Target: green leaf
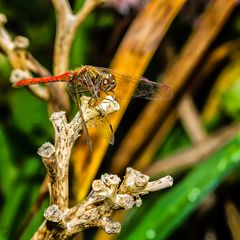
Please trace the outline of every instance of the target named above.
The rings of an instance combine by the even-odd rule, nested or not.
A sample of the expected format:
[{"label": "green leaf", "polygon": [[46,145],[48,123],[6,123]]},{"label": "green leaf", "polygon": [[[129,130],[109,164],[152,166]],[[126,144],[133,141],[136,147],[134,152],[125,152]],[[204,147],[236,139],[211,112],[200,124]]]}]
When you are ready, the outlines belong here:
[{"label": "green leaf", "polygon": [[191,142],[183,127],[180,122],[177,122],[176,126],[173,129],[165,141],[163,145],[162,145],[159,153],[157,153],[157,159],[162,158],[170,154],[173,154],[174,152],[184,148],[190,145],[191,143]]},{"label": "green leaf", "polygon": [[2,127],[0,125],[0,157],[1,155],[0,164],[0,190],[1,192],[4,196],[8,194],[9,190],[13,187],[13,182],[16,178],[17,174],[17,170],[12,161],[11,147],[8,141],[4,131]]},{"label": "green leaf", "polygon": [[221,101],[222,106],[226,114],[227,114],[234,119],[238,121],[240,121],[240,80],[239,80],[235,82],[226,90],[225,91],[222,96]]},{"label": "green leaf", "polygon": [[12,121],[13,121],[12,125],[14,126],[27,136],[32,142],[39,146],[44,142],[50,137],[52,133],[51,126],[47,110],[47,104],[41,100],[37,98],[31,93],[25,89],[13,89],[9,98],[9,102],[11,110],[13,117]]},{"label": "green leaf", "polygon": [[26,229],[21,237],[21,240],[29,240],[40,226],[41,224],[44,220],[43,214],[45,209],[48,207],[49,203],[49,199],[45,199],[39,210],[34,216],[31,222]]},{"label": "green leaf", "polygon": [[9,76],[11,72],[11,66],[9,62],[9,60],[6,56],[1,53],[0,54],[0,61],[1,77],[1,83],[4,82],[9,83]]}]

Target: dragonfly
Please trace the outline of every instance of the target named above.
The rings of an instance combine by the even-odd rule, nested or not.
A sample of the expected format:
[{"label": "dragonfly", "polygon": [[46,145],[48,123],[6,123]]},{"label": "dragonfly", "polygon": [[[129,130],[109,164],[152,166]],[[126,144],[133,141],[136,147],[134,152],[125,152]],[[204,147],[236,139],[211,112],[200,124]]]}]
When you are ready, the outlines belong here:
[{"label": "dragonfly", "polygon": [[[132,97],[138,97],[146,99],[172,99],[172,92],[169,86],[165,84],[153,82],[143,77],[135,77],[127,74],[116,72],[112,69],[87,65],[56,76],[51,76],[27,79],[21,80],[13,84],[13,87],[21,87],[34,84],[56,82],[67,82],[68,91],[74,102],[76,103],[82,122],[84,134],[88,145],[92,152],[92,143],[88,132],[87,123],[85,122],[81,106],[81,96],[90,96],[89,106],[98,106],[101,112],[100,117],[92,122],[92,125],[100,131],[100,134],[108,140],[109,144],[114,144],[114,136],[113,129],[107,117],[101,109],[99,102],[104,96],[111,95],[115,100],[126,99],[126,92],[129,92],[129,89],[135,88],[135,91]],[[136,83],[138,84],[136,88]]]}]

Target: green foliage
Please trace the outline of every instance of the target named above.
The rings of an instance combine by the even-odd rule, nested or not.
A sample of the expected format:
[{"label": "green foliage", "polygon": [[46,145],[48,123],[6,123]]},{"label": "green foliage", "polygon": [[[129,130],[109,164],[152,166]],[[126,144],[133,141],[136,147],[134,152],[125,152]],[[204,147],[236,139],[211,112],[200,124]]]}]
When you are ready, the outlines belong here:
[{"label": "green foliage", "polygon": [[238,121],[240,121],[240,74],[239,76],[239,80],[233,83],[223,94],[221,103],[225,113],[232,118]]},{"label": "green foliage", "polygon": [[[0,54],[1,79],[7,79],[1,82],[2,87],[1,92],[0,104],[1,108],[0,125],[0,194],[1,198],[0,219],[0,239],[16,239],[23,226],[26,218],[32,205],[35,201],[38,195],[39,187],[43,180],[45,173],[41,158],[36,155],[37,148],[52,136],[52,130],[51,125],[48,119],[47,105],[43,102],[35,97],[25,89],[16,89],[6,88],[6,85],[10,85],[9,81],[10,67],[8,61]],[[43,219],[41,211],[37,220],[31,223],[31,236]],[[9,90],[4,92],[4,88]]]},{"label": "green foliage", "polygon": [[[2,205],[0,213],[0,224],[2,231],[0,231],[0,236],[4,239],[16,239],[16,236],[23,226],[24,221],[32,205],[35,201],[38,195],[39,187],[42,182],[45,172],[45,171],[40,158],[36,154],[37,147],[51,137],[51,130],[47,112],[46,105],[41,101],[35,98],[32,94],[25,90],[13,90],[9,95],[9,111],[10,117],[8,121],[1,121],[0,134],[0,154],[1,158],[0,165],[0,189],[2,197]],[[34,229],[36,229],[39,225],[41,221],[38,221]]]},{"label": "green foliage", "polygon": [[159,152],[156,157],[157,158],[162,158],[168,155],[172,154],[177,151],[179,151],[190,145],[190,140],[179,121],[171,132],[166,140],[162,146],[159,150]]}]

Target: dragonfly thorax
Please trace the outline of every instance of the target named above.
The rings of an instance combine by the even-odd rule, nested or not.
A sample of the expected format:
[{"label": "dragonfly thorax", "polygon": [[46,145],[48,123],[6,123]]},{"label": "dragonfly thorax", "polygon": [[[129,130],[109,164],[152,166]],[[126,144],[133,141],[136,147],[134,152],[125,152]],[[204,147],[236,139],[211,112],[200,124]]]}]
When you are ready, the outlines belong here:
[{"label": "dragonfly thorax", "polygon": [[84,95],[88,95],[96,99],[98,97],[99,97],[101,92],[107,93],[107,94],[113,91],[117,84],[116,80],[113,74],[109,72],[105,71],[99,71],[95,68],[85,67],[77,71],[73,72],[71,79],[68,83],[68,89],[70,93],[72,96],[76,95],[80,96]]}]

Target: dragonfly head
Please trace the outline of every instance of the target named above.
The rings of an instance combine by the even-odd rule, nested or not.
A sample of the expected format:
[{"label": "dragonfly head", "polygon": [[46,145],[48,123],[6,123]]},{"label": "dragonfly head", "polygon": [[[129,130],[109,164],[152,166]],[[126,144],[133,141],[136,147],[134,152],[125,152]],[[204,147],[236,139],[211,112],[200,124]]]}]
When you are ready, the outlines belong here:
[{"label": "dragonfly head", "polygon": [[113,74],[107,72],[103,72],[100,77],[100,87],[103,92],[107,93],[112,91],[116,86],[117,85],[116,80]]}]

